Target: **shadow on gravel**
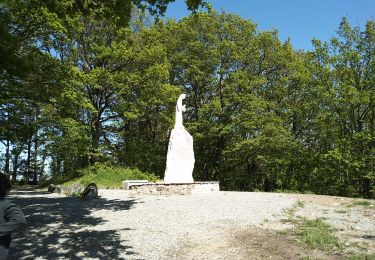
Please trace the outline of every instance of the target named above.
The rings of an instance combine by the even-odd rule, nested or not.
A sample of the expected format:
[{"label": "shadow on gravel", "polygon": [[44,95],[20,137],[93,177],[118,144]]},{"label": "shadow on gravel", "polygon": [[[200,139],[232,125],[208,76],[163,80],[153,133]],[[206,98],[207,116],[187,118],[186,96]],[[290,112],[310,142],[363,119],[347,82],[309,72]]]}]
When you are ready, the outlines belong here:
[{"label": "shadow on gravel", "polygon": [[[117,230],[91,230],[96,226],[104,223],[106,220],[99,217],[90,216],[91,211],[104,210],[114,211],[131,209],[137,202],[134,200],[109,200],[101,198],[88,201],[81,201],[80,199],[71,197],[58,197],[50,198],[43,196],[50,193],[42,192],[19,191],[13,191],[10,195],[10,199],[23,209],[26,217],[27,223],[25,228],[15,234],[14,233],[11,251],[11,259],[33,259],[37,258],[48,259],[79,259],[86,258],[107,259],[120,258],[119,254],[136,255],[137,253],[132,251],[130,247],[123,244]],[[131,230],[125,227],[123,230]]]},{"label": "shadow on gravel", "polygon": [[361,237],[364,239],[373,240],[375,241],[375,236],[371,235],[365,235]]}]

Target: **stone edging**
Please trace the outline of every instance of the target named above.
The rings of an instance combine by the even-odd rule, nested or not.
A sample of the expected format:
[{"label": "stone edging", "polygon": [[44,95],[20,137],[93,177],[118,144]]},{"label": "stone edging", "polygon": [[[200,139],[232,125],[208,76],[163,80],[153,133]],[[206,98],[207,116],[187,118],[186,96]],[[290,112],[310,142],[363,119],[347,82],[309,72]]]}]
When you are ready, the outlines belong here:
[{"label": "stone edging", "polygon": [[220,191],[219,182],[215,181],[216,182],[203,182],[185,183],[169,184],[171,183],[166,184],[162,183],[149,183],[141,185],[135,185],[130,187],[129,190],[133,195],[141,195],[145,194],[154,195],[172,195],[176,194],[181,195],[186,195],[196,193],[202,193],[207,192]]}]

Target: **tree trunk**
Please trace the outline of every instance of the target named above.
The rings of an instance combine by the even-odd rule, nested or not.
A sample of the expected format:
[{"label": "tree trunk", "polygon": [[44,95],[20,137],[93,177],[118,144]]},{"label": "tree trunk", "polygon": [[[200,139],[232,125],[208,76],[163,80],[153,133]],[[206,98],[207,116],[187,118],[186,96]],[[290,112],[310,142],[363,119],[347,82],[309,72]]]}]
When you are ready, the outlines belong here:
[{"label": "tree trunk", "polygon": [[361,195],[368,199],[370,199],[374,196],[373,195],[371,188],[371,179],[367,178],[363,178],[362,181],[362,190]]},{"label": "tree trunk", "polygon": [[5,162],[5,168],[4,170],[6,175],[9,176],[10,176],[10,141],[8,140],[6,140],[6,145]]},{"label": "tree trunk", "polygon": [[18,164],[19,156],[21,152],[21,149],[17,150],[16,150],[13,152],[14,156],[13,164],[12,181],[15,182],[16,182],[17,178],[18,166],[19,166]]},{"label": "tree trunk", "polygon": [[38,153],[38,130],[36,130],[34,144],[34,148],[33,165],[33,183],[36,184],[37,184],[38,178],[37,178],[39,170],[38,167],[38,157],[37,159]]},{"label": "tree trunk", "polygon": [[42,155],[42,159],[41,163],[40,172],[39,171],[41,177],[42,176],[43,176],[45,172],[45,164],[47,157],[47,152],[45,151],[43,151]]},{"label": "tree trunk", "polygon": [[27,184],[29,182],[30,174],[31,157],[31,146],[32,142],[31,137],[28,141],[27,148],[27,156],[25,168],[24,178]]},{"label": "tree trunk", "polygon": [[90,163],[91,165],[99,161],[98,150],[99,146],[100,132],[100,115],[97,115],[96,117],[92,119],[91,126],[92,145],[92,153],[90,156]]}]

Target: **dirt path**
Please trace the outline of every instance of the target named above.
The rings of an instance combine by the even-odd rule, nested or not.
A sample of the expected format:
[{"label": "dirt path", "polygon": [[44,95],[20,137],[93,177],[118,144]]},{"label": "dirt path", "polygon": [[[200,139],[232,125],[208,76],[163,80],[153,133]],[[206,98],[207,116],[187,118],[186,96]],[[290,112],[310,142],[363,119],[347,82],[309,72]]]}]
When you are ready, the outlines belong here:
[{"label": "dirt path", "polygon": [[279,234],[273,230],[252,227],[251,228],[232,230],[226,230],[208,238],[191,237],[181,240],[178,245],[165,254],[164,259],[181,259],[185,260],[192,259],[236,259],[240,260],[255,259],[301,259],[309,257],[308,259],[341,259],[339,256],[331,255],[315,250],[309,249],[300,244],[293,237]]},{"label": "dirt path", "polygon": [[[289,194],[289,197],[295,200],[294,206],[288,210],[281,213],[283,226],[278,222],[266,220],[257,227],[227,230],[209,238],[190,237],[181,240],[179,246],[170,251],[165,259],[281,259],[375,259],[375,201],[354,199],[350,198],[327,196],[296,194]],[[299,242],[293,234],[296,224],[302,219],[321,219],[331,226],[343,247],[339,251],[327,252],[312,249]]]}]

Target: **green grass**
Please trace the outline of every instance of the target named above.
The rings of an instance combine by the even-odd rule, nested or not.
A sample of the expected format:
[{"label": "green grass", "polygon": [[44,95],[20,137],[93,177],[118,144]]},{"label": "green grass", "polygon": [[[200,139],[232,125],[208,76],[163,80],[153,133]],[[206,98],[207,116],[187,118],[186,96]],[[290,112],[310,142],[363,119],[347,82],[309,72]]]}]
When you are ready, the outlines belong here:
[{"label": "green grass", "polygon": [[[278,189],[274,190],[275,193],[279,193],[296,194],[316,194],[313,192],[308,190],[304,190],[300,191],[301,190],[285,189]],[[261,191],[260,189],[259,191]]]},{"label": "green grass", "polygon": [[283,229],[285,230],[277,230],[276,233],[280,235],[289,235],[290,233],[290,231],[288,230]]},{"label": "green grass", "polygon": [[351,260],[375,260],[375,254],[364,254],[360,255],[350,256],[346,259]]},{"label": "green grass", "polygon": [[339,209],[334,211],[337,213],[344,214],[344,213],[348,213],[348,211],[343,209]]},{"label": "green grass", "polygon": [[305,206],[305,202],[300,200],[299,199],[296,203],[296,206],[302,208]]},{"label": "green grass", "polygon": [[128,168],[120,167],[116,167],[104,165],[95,165],[80,171],[81,176],[67,181],[63,183],[65,186],[69,186],[75,183],[81,183],[87,185],[90,183],[94,183],[100,188],[121,188],[122,181],[129,179],[133,179],[146,180],[153,182],[157,181],[158,177],[152,174],[142,172],[137,169]]},{"label": "green grass", "polygon": [[299,223],[299,227],[297,229],[296,234],[300,241],[310,247],[314,249],[320,249],[318,250],[328,251],[341,248],[341,245],[338,240],[336,236],[333,235],[333,231],[331,227],[320,219],[310,220],[304,219]]},{"label": "green grass", "polygon": [[363,206],[367,207],[371,206],[371,203],[369,201],[359,200],[357,201],[355,201],[351,204],[354,206]]},{"label": "green grass", "polygon": [[287,219],[283,219],[282,221],[284,222],[295,223],[295,224],[297,223],[297,219],[295,218],[301,218],[298,216],[296,217],[295,214],[298,208],[303,208],[305,206],[305,202],[299,200],[290,208],[284,209],[283,212],[287,215]]}]

